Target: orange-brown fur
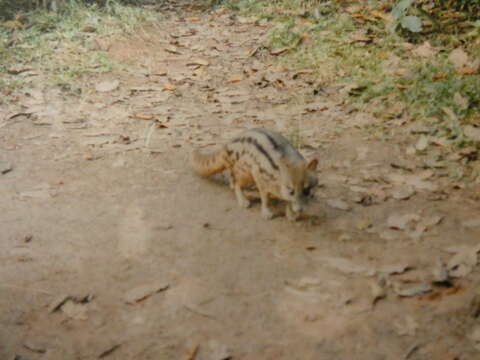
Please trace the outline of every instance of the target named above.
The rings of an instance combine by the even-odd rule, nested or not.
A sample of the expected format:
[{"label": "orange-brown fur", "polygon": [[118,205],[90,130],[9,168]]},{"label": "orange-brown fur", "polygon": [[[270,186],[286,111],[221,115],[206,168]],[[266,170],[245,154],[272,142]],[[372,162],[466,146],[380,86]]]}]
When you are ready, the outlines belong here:
[{"label": "orange-brown fur", "polygon": [[269,196],[273,196],[288,202],[286,210],[287,217],[294,219],[302,209],[306,198],[304,193],[315,187],[318,181],[314,172],[318,161],[314,160],[308,163],[298,151],[281,134],[265,129],[251,129],[234,138],[217,150],[205,155],[195,150],[192,155],[192,166],[196,173],[202,176],[209,176],[226,170],[230,171],[231,185],[235,192],[239,205],[243,207],[249,207],[250,203],[243,193],[244,188],[251,185],[255,185],[259,191],[262,204],[262,217],[269,219],[273,217],[268,205]]}]

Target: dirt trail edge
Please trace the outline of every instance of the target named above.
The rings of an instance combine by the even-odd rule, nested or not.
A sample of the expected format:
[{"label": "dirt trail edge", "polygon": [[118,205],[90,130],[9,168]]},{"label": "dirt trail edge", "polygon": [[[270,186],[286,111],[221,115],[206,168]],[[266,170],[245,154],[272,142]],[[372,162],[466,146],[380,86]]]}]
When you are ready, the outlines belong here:
[{"label": "dirt trail edge", "polygon": [[[473,359],[479,357],[480,336],[477,257],[480,221],[473,188],[453,187],[424,168],[414,156],[407,156],[400,137],[388,141],[372,140],[365,130],[381,121],[345,107],[341,96],[349,87],[319,87],[308,72],[292,74],[274,63],[274,56],[263,45],[268,23],[221,13],[174,15],[127,38],[99,38],[98,43],[125,68],[105,76],[80,79],[81,95],[73,96],[43,86],[40,80],[18,94],[19,101],[1,106],[0,134],[0,359],[178,359],[193,360],[258,359],[366,359]],[[321,187],[309,211],[312,216],[292,225],[280,212],[273,221],[262,221],[258,202],[250,209],[239,209],[232,193],[221,177],[211,180],[195,177],[188,166],[188,155],[192,147],[210,148],[246,128],[262,125],[281,132],[293,141],[307,158],[318,157]]]}]

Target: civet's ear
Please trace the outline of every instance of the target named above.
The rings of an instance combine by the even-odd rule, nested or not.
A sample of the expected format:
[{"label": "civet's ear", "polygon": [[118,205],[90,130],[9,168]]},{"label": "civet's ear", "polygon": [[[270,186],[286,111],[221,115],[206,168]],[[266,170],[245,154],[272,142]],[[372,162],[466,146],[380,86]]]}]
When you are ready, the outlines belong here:
[{"label": "civet's ear", "polygon": [[312,171],[316,170],[318,164],[318,160],[315,158],[311,160],[310,160],[308,164],[307,163],[307,168],[308,170],[312,170]]}]

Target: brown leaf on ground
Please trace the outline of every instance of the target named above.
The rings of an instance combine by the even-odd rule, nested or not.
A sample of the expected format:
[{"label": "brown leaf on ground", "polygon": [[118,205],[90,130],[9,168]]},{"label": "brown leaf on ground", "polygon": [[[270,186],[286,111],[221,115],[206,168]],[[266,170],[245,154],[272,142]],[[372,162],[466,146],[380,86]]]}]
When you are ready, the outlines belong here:
[{"label": "brown leaf on ground", "polygon": [[413,196],[416,192],[413,186],[409,185],[401,185],[394,188],[391,193],[393,198],[397,200],[407,200]]},{"label": "brown leaf on ground", "polygon": [[473,75],[478,73],[480,69],[467,66],[465,66],[457,69],[457,73],[461,75]]},{"label": "brown leaf on ground", "polygon": [[165,90],[172,91],[176,90],[176,86],[173,82],[169,81],[167,81],[163,83],[163,87]]},{"label": "brown leaf on ground", "polygon": [[413,224],[411,223],[417,222],[420,218],[418,214],[406,214],[402,215],[395,214],[391,215],[387,218],[387,225],[391,228],[397,230],[404,230],[408,228]]},{"label": "brown leaf on ground", "polygon": [[373,307],[379,300],[386,298],[387,294],[386,287],[386,283],[385,279],[381,278],[377,280],[373,280],[370,284],[372,298],[371,302]]},{"label": "brown leaf on ground", "polygon": [[29,71],[33,69],[32,68],[26,67],[20,66],[22,65],[16,65],[18,66],[10,67],[7,71],[8,73],[12,75],[17,75],[22,73],[23,72]]},{"label": "brown leaf on ground", "polygon": [[399,336],[414,336],[419,326],[418,324],[412,316],[408,315],[407,315],[396,321],[393,324]]},{"label": "brown leaf on ground", "polygon": [[74,300],[67,300],[61,307],[62,312],[66,314],[69,317],[75,320],[86,320],[88,319],[88,315],[87,313],[88,309],[85,304],[78,303],[73,301]]},{"label": "brown leaf on ground", "polygon": [[362,31],[358,31],[352,34],[351,34],[349,38],[351,42],[359,42],[368,43],[372,41],[372,38],[368,36],[367,36],[366,32]]},{"label": "brown leaf on ground", "polygon": [[448,58],[451,63],[453,64],[456,69],[459,69],[465,67],[469,64],[469,57],[467,53],[462,49],[461,48],[457,48],[451,52]]},{"label": "brown leaf on ground", "polygon": [[271,55],[279,55],[288,51],[289,51],[290,48],[286,47],[284,47],[282,48],[272,49],[270,52]]},{"label": "brown leaf on ground", "polygon": [[156,71],[151,74],[151,75],[156,76],[163,76],[167,75],[167,71],[160,70],[162,71]]},{"label": "brown leaf on ground", "polygon": [[208,61],[204,59],[196,59],[187,63],[187,66],[193,65],[206,66],[210,65],[209,61]]},{"label": "brown leaf on ground", "polygon": [[228,81],[231,83],[237,83],[243,80],[244,78],[244,76],[240,74],[236,74],[238,75],[233,75],[228,78]]},{"label": "brown leaf on ground", "polygon": [[150,114],[140,113],[136,113],[129,116],[132,118],[134,118],[142,120],[153,120],[154,118],[154,116]]},{"label": "brown leaf on ground", "polygon": [[330,207],[345,211],[347,211],[351,210],[351,206],[346,202],[342,200],[338,199],[330,199],[326,201],[327,203]]},{"label": "brown leaf on ground", "polygon": [[374,273],[374,269],[370,268],[370,267],[358,264],[350,260],[345,258],[335,257],[321,257],[317,259],[325,264],[338,270],[343,273],[348,274],[366,274],[366,275]]},{"label": "brown leaf on ground", "polygon": [[172,46],[169,46],[164,49],[167,52],[172,54],[179,55],[180,53],[176,47]]},{"label": "brown leaf on ground", "polygon": [[475,127],[471,125],[468,125],[464,127],[464,135],[475,141],[480,141],[480,128]]},{"label": "brown leaf on ground", "polygon": [[432,291],[432,287],[430,284],[426,283],[420,283],[415,285],[411,285],[404,287],[400,287],[402,286],[398,283],[394,283],[394,286],[393,286],[395,293],[401,297],[412,297],[426,293]]},{"label": "brown leaf on ground", "polygon": [[139,286],[130,290],[124,295],[124,299],[125,303],[130,304],[135,304],[144,300],[154,294],[168,289],[170,284],[163,282],[155,282],[157,283],[148,284]]},{"label": "brown leaf on ground", "polygon": [[373,14],[373,16],[384,20],[388,22],[392,20],[391,19],[390,15],[387,14],[381,11],[377,10],[374,9],[369,11],[372,16]]},{"label": "brown leaf on ground", "polygon": [[96,84],[95,88],[97,92],[110,92],[117,89],[118,88],[120,84],[119,80],[114,80],[110,81],[103,81]]},{"label": "brown leaf on ground", "polygon": [[478,253],[480,250],[479,244],[474,246],[461,246],[451,247],[445,250],[450,252],[454,252],[455,254],[449,261],[447,264],[447,268],[450,276],[455,277],[463,277],[469,274],[477,264],[478,260]]},{"label": "brown leaf on ground", "polygon": [[101,352],[98,356],[99,359],[105,358],[106,357],[113,353],[116,350],[123,344],[120,343],[116,343],[112,345],[111,345],[105,350]]},{"label": "brown leaf on ground", "polygon": [[437,51],[434,49],[428,41],[426,41],[421,45],[416,48],[412,51],[415,56],[423,57],[427,58],[431,57],[435,55]]}]

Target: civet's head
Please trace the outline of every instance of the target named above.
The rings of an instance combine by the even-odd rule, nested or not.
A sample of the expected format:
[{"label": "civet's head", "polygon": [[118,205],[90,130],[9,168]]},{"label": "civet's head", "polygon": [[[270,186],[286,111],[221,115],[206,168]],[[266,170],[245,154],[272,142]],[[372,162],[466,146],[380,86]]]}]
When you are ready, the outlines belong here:
[{"label": "civet's head", "polygon": [[313,159],[308,162],[304,161],[293,164],[286,164],[282,170],[280,189],[281,197],[286,201],[290,202],[292,210],[297,213],[302,211],[307,201],[307,199],[313,196],[315,189],[318,184],[318,179],[315,171],[318,164],[318,159]]}]

